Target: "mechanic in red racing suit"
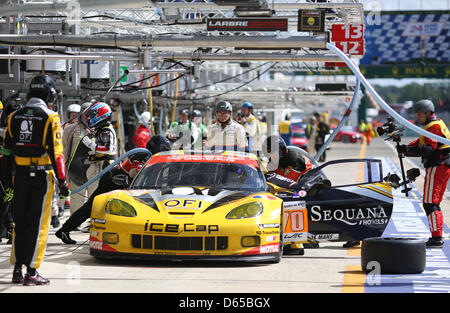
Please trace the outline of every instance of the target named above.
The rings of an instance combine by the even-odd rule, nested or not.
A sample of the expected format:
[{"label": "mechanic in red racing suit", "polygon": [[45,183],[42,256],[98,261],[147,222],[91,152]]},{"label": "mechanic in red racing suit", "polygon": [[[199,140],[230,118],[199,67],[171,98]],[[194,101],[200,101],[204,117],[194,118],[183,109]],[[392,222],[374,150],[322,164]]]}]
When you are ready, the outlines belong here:
[{"label": "mechanic in red racing suit", "polygon": [[[423,195],[423,206],[427,216],[432,237],[427,242],[427,247],[441,247],[445,244],[442,238],[443,226],[443,215],[440,206],[450,175],[450,146],[438,142],[425,136],[421,136],[407,145],[399,145],[397,149],[399,153],[412,157],[421,157],[423,165],[426,170]],[[423,126],[423,129],[447,139],[450,139],[450,133],[444,122],[436,117],[433,103],[429,100],[420,100],[413,105],[414,110],[417,122]]]},{"label": "mechanic in red racing suit", "polygon": [[[94,199],[97,195],[118,189],[122,189],[128,187],[123,185],[123,176],[128,177],[124,180],[130,181],[134,178],[150,156],[144,153],[139,153],[130,157],[112,169],[107,173],[101,177],[97,188],[89,198],[87,202],[76,211],[63,225],[63,226],[54,234],[66,244],[76,244],[76,241],[70,237],[70,232],[74,230],[78,227],[85,221],[90,218],[92,206]],[[157,135],[152,137],[147,143],[146,148],[153,154],[163,151],[167,151],[170,150],[170,142],[167,138]]]}]

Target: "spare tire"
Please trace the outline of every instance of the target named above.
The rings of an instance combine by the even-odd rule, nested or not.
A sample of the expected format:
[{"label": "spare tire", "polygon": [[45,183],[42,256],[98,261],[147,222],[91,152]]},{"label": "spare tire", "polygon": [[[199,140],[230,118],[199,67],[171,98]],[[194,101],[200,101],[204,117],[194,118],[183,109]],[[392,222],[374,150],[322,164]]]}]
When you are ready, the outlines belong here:
[{"label": "spare tire", "polygon": [[361,265],[363,271],[368,272],[379,266],[380,274],[412,274],[421,273],[424,271],[426,262],[426,244],[424,239],[416,238],[388,238],[375,237],[371,238],[363,239],[361,250]]}]

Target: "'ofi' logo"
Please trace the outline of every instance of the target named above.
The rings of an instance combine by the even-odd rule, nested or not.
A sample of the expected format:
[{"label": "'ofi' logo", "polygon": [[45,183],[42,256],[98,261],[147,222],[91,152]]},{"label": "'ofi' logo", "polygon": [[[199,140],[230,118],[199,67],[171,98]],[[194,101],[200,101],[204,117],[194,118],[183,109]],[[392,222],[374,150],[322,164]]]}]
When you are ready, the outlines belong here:
[{"label": "'ofi' logo", "polygon": [[335,220],[343,222],[349,225],[355,225],[358,223],[354,220],[362,220],[374,218],[388,218],[382,206],[373,208],[362,208],[342,209],[324,210],[319,206],[311,206],[311,221],[328,221]]}]

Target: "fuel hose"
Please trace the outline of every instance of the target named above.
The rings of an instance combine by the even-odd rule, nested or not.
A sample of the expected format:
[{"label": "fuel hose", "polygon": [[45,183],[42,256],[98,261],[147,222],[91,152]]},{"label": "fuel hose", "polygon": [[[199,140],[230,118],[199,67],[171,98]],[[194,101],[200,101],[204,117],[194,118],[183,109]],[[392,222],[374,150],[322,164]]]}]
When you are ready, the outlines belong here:
[{"label": "fuel hose", "polygon": [[92,184],[98,180],[104,175],[116,166],[122,161],[126,158],[133,155],[137,153],[145,153],[151,156],[152,154],[150,151],[144,148],[136,148],[127,152],[112,163],[109,165],[99,173],[90,180],[75,190],[71,192],[72,195],[78,193],[88,187]]}]

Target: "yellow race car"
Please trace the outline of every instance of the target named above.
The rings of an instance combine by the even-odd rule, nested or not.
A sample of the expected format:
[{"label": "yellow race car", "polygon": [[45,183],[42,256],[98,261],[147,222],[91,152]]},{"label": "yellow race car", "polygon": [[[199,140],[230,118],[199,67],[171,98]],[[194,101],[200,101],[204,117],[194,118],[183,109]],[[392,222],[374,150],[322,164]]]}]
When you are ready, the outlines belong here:
[{"label": "yellow race car", "polygon": [[97,258],[157,259],[198,260],[231,260],[257,262],[279,262],[282,254],[283,201],[268,192],[268,187],[260,163],[254,155],[240,152],[204,152],[170,151],[154,155],[140,172],[127,190],[117,190],[97,196],[92,206],[90,237],[90,254]]}]

